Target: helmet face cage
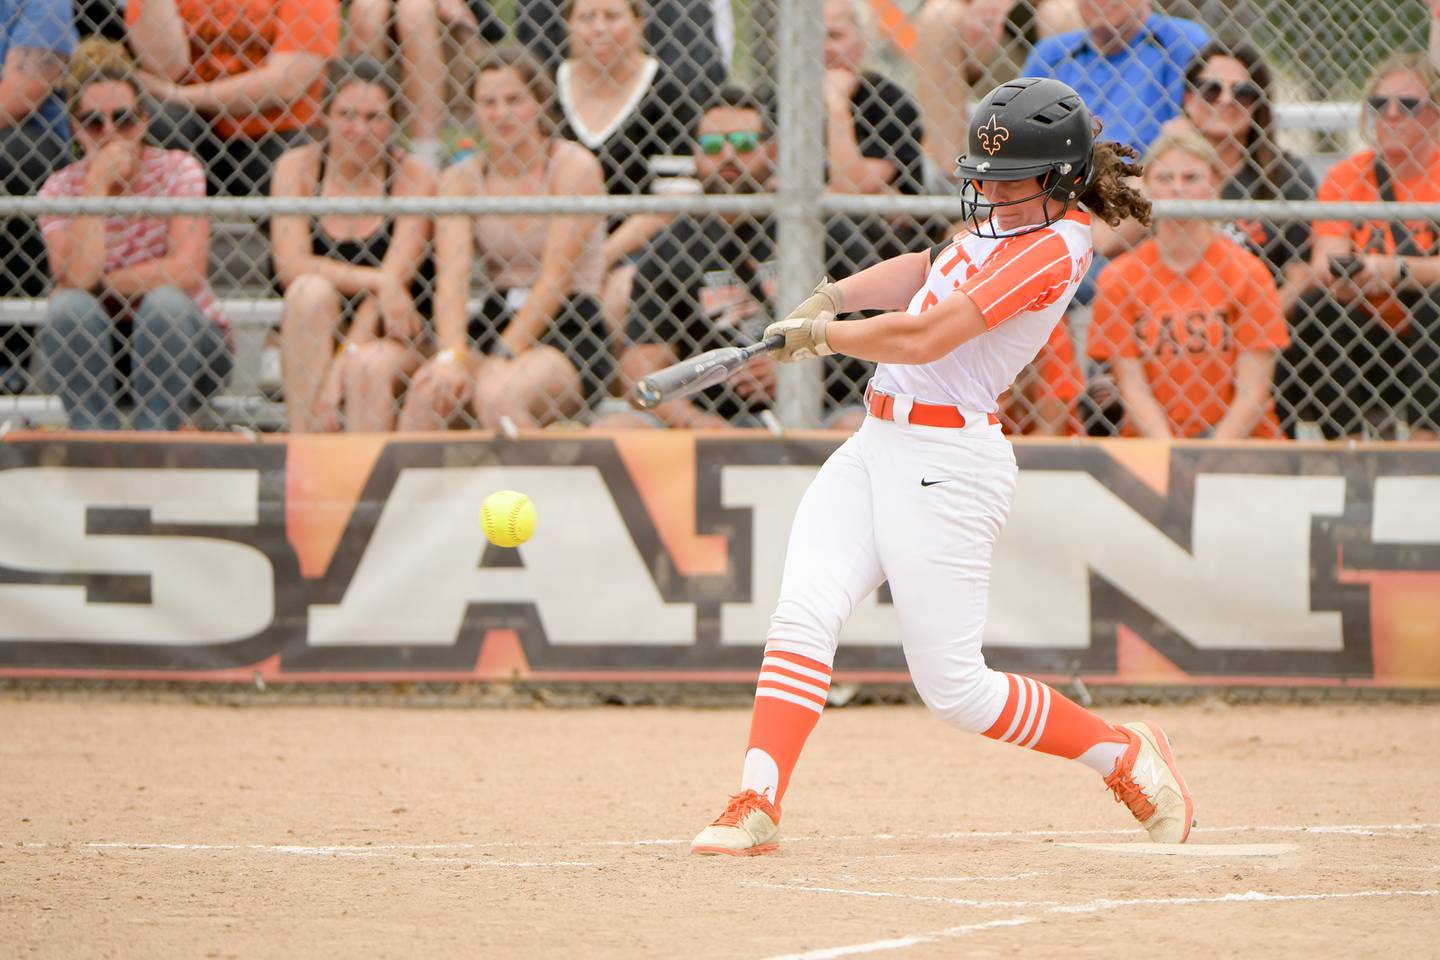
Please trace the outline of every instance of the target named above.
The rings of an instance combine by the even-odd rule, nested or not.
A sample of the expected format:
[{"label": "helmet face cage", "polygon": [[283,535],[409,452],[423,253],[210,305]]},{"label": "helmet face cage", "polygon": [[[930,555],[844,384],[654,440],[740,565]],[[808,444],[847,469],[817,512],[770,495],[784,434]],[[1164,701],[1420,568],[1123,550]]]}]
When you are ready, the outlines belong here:
[{"label": "helmet face cage", "polygon": [[[981,198],[977,178],[967,177],[963,179],[960,199],[963,218],[969,223],[971,231],[978,236],[995,239],[1013,236],[1019,236],[1045,228],[1064,218],[1071,206],[1068,190],[1060,191],[1054,186],[1044,186],[1044,180],[1054,176],[1053,172],[1043,176],[1040,189],[1028,196],[1014,200],[996,203]],[[1010,231],[1002,230],[994,217],[997,209],[1029,203],[1044,196],[1042,207],[1043,222],[1023,226]],[[1057,208],[1052,210],[1052,201],[1057,204]]]}]

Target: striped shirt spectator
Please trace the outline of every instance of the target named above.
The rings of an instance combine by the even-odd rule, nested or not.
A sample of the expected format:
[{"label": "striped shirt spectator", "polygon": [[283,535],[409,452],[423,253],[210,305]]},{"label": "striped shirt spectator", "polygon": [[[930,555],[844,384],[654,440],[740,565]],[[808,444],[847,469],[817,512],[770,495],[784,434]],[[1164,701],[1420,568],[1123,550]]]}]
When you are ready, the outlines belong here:
[{"label": "striped shirt spectator", "polygon": [[[206,193],[205,175],[198,160],[182,152],[146,146],[138,169],[126,196],[161,198],[204,197]],[[169,253],[169,219],[161,216],[107,217],[105,223],[105,273],[136,264],[163,258]],[[82,159],[57,172],[47,179],[39,194],[43,199],[85,197],[89,160]],[[203,281],[199,289],[192,291],[197,308],[230,339],[230,326],[208,281]],[[42,233],[48,238],[69,226],[74,218],[50,215],[38,218]]]}]

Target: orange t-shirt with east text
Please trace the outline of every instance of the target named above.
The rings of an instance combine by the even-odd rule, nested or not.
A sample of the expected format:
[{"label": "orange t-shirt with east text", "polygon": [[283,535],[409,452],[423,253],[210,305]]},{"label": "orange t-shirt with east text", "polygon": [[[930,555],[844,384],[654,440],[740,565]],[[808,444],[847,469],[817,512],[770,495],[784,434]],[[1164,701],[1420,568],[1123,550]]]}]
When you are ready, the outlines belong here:
[{"label": "orange t-shirt with east text", "polygon": [[[1317,200],[1330,202],[1347,201],[1375,202],[1381,199],[1375,171],[1375,153],[1372,149],[1349,157],[1333,166],[1317,191]],[[1397,247],[1396,239],[1386,222],[1316,221],[1311,228],[1314,236],[1349,238],[1358,254],[1368,253],[1394,255]],[[1396,202],[1440,202],[1440,152],[1434,161],[1421,175],[1408,177],[1391,176],[1391,185]],[[1418,249],[1417,256],[1434,256],[1440,253],[1440,236],[1433,221],[1404,221]],[[1393,328],[1403,327],[1408,322],[1408,313],[1402,303],[1388,293],[1369,299],[1382,319]]]},{"label": "orange t-shirt with east text", "polygon": [[[1198,436],[1218,424],[1234,398],[1234,370],[1240,353],[1256,350],[1278,350],[1288,345],[1289,337],[1274,280],[1262,261],[1227,238],[1217,235],[1200,259],[1181,276],[1161,260],[1155,240],[1150,239],[1105,267],[1098,280],[1087,347],[1089,355],[1098,360],[1123,357],[1140,359],[1154,397],[1166,413],[1175,436]],[[1282,438],[1272,401],[1250,434],[1257,438]]]},{"label": "orange t-shirt with east text", "polygon": [[[271,54],[308,53],[330,60],[339,54],[340,12],[338,0],[175,0],[178,16],[183,21],[190,46],[190,70],[182,84],[208,83],[242,74],[262,66]],[[254,139],[271,132],[299,130],[317,122],[323,89],[323,79],[316,82],[296,103],[216,116],[213,121],[215,131],[224,138],[239,133]],[[144,0],[131,0],[126,6],[126,25],[133,29],[143,10]]]}]

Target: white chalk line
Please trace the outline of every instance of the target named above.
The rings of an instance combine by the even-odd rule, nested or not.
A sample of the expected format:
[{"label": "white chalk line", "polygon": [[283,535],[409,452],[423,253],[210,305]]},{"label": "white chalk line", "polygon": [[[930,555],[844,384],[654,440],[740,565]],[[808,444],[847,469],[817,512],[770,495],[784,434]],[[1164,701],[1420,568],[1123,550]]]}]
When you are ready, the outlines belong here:
[{"label": "white chalk line", "polygon": [[1034,922],[1040,918],[1021,916],[952,927],[930,933],[873,941],[866,944],[844,947],[818,949],[799,954],[781,955],[770,960],[831,960],[860,953],[867,953],[906,948],[997,928],[1021,926]]},{"label": "white chalk line", "polygon": [[[1047,915],[1098,913],[1133,906],[1187,906],[1238,903],[1264,903],[1402,897],[1440,897],[1440,889],[1390,891],[1378,890],[1332,893],[1290,894],[1268,894],[1252,891],[1209,897],[1143,898],[1133,899],[1099,899],[1080,904],[1056,904],[1050,901],[1012,901],[1017,907],[1042,909],[1041,916],[1025,915],[946,928],[940,930],[900,937],[776,956],[769,960],[835,960],[842,957],[887,951],[936,942],[1000,927],[1014,927],[1039,922]],[[797,887],[785,884],[753,883],[756,887],[851,895],[869,895],[867,891]],[[929,902],[938,898],[892,894],[882,895]]]},{"label": "white chalk line", "polygon": [[813,877],[790,877],[790,883],[819,883],[826,879],[832,882],[879,884],[926,883],[1015,882],[1038,877],[1054,875],[1055,871],[1049,870],[1041,870],[1005,875],[975,876],[921,876],[899,877],[873,877],[848,874],[842,874],[827,878]]},{"label": "white chalk line", "polygon": [[[37,842],[16,842],[15,847],[36,849],[70,846],[97,849],[169,850],[180,851],[248,851],[300,855],[329,855],[349,852],[396,851],[407,854],[416,851],[462,851],[545,847],[566,848],[675,846],[690,843],[688,839],[657,838],[628,840],[575,840],[500,841],[420,844],[363,844],[315,846],[292,844],[219,844],[152,842],[95,842],[60,844]],[[879,834],[815,835],[784,837],[784,844],[822,842],[827,843],[853,841],[882,842],[924,842],[995,839],[1103,836],[1135,836],[1138,827],[1119,829],[1085,830],[962,831],[933,834]],[[1191,829],[1193,834],[1272,833],[1354,836],[1376,836],[1398,833],[1417,833],[1440,828],[1440,823],[1414,823],[1410,824],[1304,825],[1240,825]]]},{"label": "white chalk line", "polygon": [[485,858],[421,856],[432,851],[453,851],[470,845],[442,844],[405,845],[398,844],[323,846],[244,844],[125,843],[111,842],[91,842],[71,845],[38,843],[19,844],[23,848],[54,848],[77,847],[84,850],[150,852],[221,852],[246,851],[286,856],[382,859],[421,864],[467,864],[484,868],[530,868],[601,867],[599,862],[575,860],[545,861],[510,861]]},{"label": "white chalk line", "polygon": [[1057,907],[1061,905],[1059,901],[1007,900],[960,898],[839,888],[787,883],[747,882],[745,886],[767,889],[780,889],[801,892],[876,899],[896,899],[916,902],[941,904],[981,909],[1024,909],[1036,907]]}]

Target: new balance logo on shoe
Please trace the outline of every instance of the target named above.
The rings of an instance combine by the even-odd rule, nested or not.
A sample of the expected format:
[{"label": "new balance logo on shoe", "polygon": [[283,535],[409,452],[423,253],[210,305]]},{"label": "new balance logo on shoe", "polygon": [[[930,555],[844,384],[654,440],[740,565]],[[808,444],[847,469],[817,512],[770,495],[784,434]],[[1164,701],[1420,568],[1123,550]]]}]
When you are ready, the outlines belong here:
[{"label": "new balance logo on shoe", "polygon": [[1148,751],[1142,751],[1136,758],[1133,768],[1133,775],[1137,784],[1141,789],[1153,802],[1157,799],[1161,785],[1164,781],[1165,774]]}]

